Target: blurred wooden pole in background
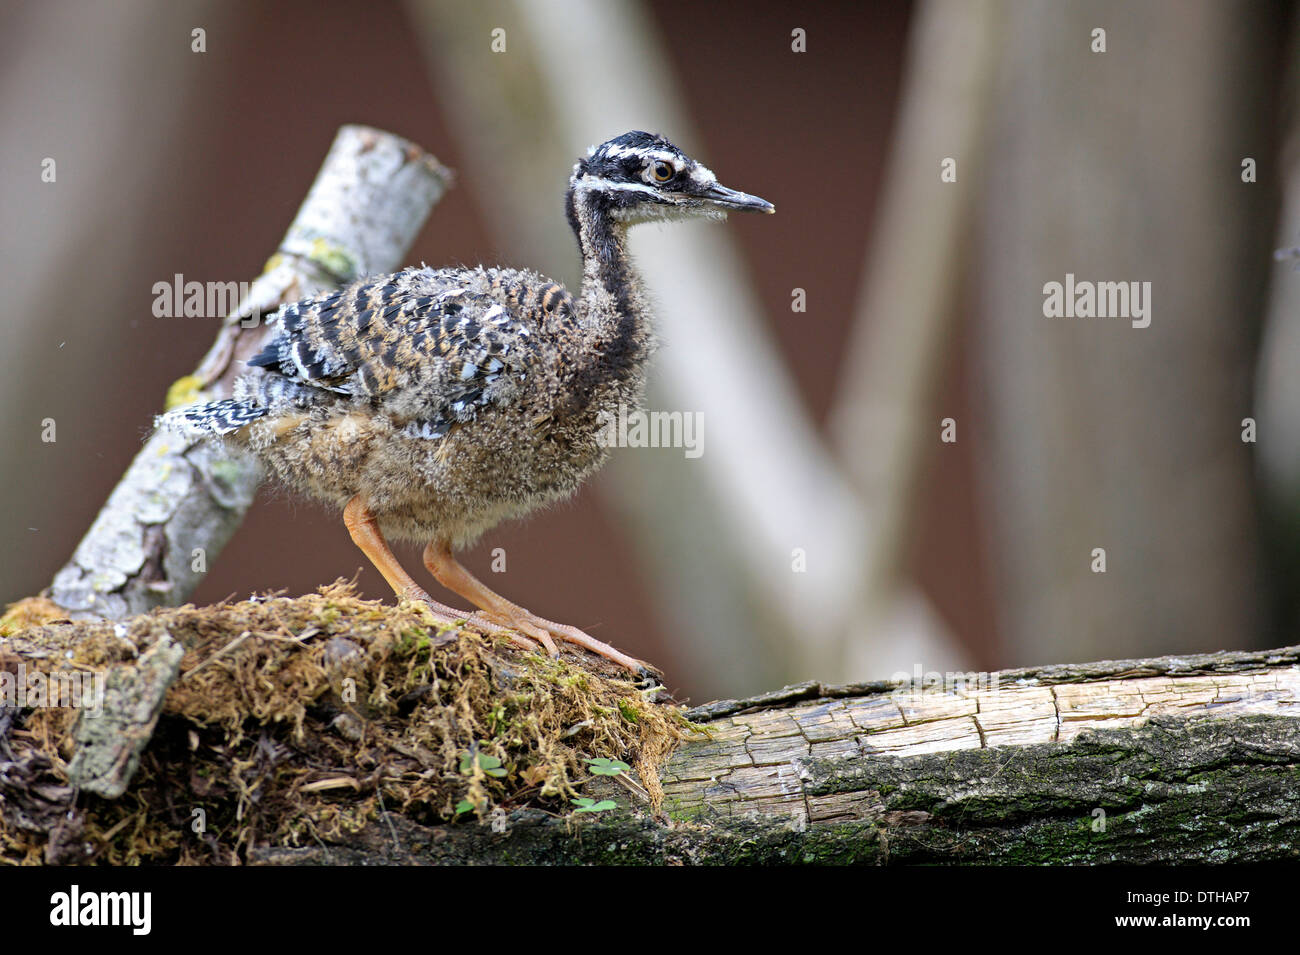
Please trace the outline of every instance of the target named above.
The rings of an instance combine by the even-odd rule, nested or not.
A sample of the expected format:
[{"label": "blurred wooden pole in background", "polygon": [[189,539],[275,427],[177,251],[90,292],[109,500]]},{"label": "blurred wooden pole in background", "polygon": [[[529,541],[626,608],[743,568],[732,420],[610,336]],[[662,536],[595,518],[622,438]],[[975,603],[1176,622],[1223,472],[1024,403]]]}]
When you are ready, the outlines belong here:
[{"label": "blurred wooden pole in background", "polygon": [[[1253,414],[1251,384],[1276,198],[1273,132],[1282,8],[1244,3],[1021,2],[1008,22],[983,203],[982,304],[978,340],[985,399],[978,442],[1008,661],[1016,665],[1120,656],[1138,646],[1151,653],[1259,645],[1262,602],[1251,445],[1242,442],[1242,419]],[[1045,317],[1044,283],[1066,282],[1067,272],[1081,281],[1151,282],[1150,327],[1134,328],[1128,319]],[[1242,161],[1249,157],[1259,164],[1259,182],[1242,182]],[[1105,28],[1106,52],[1092,52],[1095,28]],[[1105,573],[1093,572],[1094,549],[1105,549]]]},{"label": "blurred wooden pole in background", "polygon": [[[1300,257],[1291,251],[1275,257],[1266,320],[1261,337],[1260,359],[1255,396],[1259,433],[1258,458],[1266,552],[1280,582],[1274,593],[1273,629],[1282,640],[1292,639],[1300,630]],[[1300,18],[1296,19],[1287,42],[1287,69],[1281,113],[1286,119],[1276,168],[1284,192],[1274,240],[1279,249],[1300,247],[1300,55]]]},{"label": "blurred wooden pole in background", "polygon": [[[969,239],[986,149],[985,136],[992,107],[991,90],[1006,10],[999,0],[923,0],[914,14],[904,81],[879,214],[831,420],[838,455],[853,478],[870,517],[856,597],[855,633],[848,641],[849,673],[889,672],[923,660],[928,667],[963,667],[954,647],[937,639],[938,626],[915,618],[930,612],[906,577],[908,559],[917,536],[918,501],[934,450],[940,447],[941,420],[957,410],[938,408],[938,395],[960,325],[959,300],[970,258]],[[940,179],[948,159],[955,163],[956,182]],[[971,440],[969,421],[958,420],[958,440]]]}]

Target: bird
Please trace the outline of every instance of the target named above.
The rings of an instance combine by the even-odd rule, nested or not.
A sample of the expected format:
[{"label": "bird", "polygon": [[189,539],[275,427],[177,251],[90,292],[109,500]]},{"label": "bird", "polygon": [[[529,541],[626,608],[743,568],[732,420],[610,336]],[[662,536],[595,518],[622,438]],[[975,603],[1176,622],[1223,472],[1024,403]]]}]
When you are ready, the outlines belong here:
[{"label": "bird", "polygon": [[[772,202],[721,185],[713,172],[660,135],[634,130],[590,148],[571,168],[564,208],[583,261],[579,294],[534,271],[508,268],[409,268],[391,275],[370,276],[282,307],[270,318],[267,345],[248,361],[229,398],[183,407],[159,416],[156,424],[194,441],[215,440],[250,451],[282,484],[340,509],[351,538],[400,598],[425,602],[440,623],[506,630],[517,645],[555,656],[562,642],[584,648],[644,678],[651,668],[575,627],[544,619],[499,595],[470,573],[454,555],[500,523],[571,495],[610,453],[601,431],[610,414],[644,405],[646,365],[656,345],[649,296],[628,255],[627,230],[640,223],[726,217],[729,211],[775,212]],[[435,580],[479,609],[468,614],[433,599],[395,558],[390,538],[424,544],[423,563]]]}]

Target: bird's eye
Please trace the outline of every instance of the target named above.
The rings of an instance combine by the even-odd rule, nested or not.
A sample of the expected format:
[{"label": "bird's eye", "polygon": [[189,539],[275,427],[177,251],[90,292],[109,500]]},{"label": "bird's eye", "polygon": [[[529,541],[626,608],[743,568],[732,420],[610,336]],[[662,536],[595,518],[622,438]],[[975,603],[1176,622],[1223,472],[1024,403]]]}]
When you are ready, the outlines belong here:
[{"label": "bird's eye", "polygon": [[653,173],[655,179],[660,182],[666,182],[672,178],[676,172],[675,168],[669,163],[664,161],[659,161],[654,164]]}]

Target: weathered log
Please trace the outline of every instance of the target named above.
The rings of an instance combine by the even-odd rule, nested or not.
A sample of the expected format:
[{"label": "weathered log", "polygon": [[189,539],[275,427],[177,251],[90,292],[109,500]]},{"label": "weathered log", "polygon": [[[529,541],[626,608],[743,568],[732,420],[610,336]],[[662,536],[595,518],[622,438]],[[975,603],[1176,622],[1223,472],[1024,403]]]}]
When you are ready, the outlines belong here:
[{"label": "weathered log", "polygon": [[[718,702],[691,711],[712,736],[683,746],[664,767],[664,813],[637,806],[581,819],[528,810],[498,814],[485,823],[427,827],[394,816],[340,844],[251,850],[249,861],[266,864],[426,863],[1030,863],[1057,864],[1231,862],[1297,859],[1300,851],[1300,646],[1262,653],[1225,653],[1050,667],[986,674],[987,680],[928,687],[894,683],[829,686],[807,683],[748,700]],[[627,802],[624,789],[601,780],[591,794]]]},{"label": "weathered log", "polygon": [[[1114,863],[1231,862],[1294,859],[1300,854],[1300,646],[1273,651],[1155,658],[977,674],[916,675],[914,679],[842,686],[806,683],[748,699],[715,702],[687,712],[700,730],[659,766],[663,802],[652,805],[647,789],[624,775],[594,777],[583,785],[595,805],[563,816],[532,807],[508,811],[509,798],[477,821],[472,813],[440,826],[390,811],[383,801],[384,782],[402,776],[367,757],[378,772],[336,770],[340,799],[381,794],[354,827],[313,839],[309,848],[261,837],[245,843],[238,858],[258,864],[511,862],[516,863]],[[41,835],[47,862],[94,859],[94,840],[77,832],[87,805],[68,781],[112,799],[121,769],[139,753],[150,765],[152,708],[166,680],[138,680],[147,660],[172,639],[155,613],[115,629],[137,633],[139,654],[108,666],[109,686],[125,687],[121,705],[105,706],[97,739],[78,739],[78,760],[101,768],[70,778],[39,730],[14,747],[12,700],[0,699],[0,817],[13,829]],[[66,646],[89,646],[81,632],[105,623],[50,626],[0,639],[4,676],[25,662],[63,660]],[[247,649],[247,632],[220,629],[227,609],[178,611],[211,647]],[[167,782],[166,806],[207,805],[206,783],[189,793],[186,780],[215,778],[192,770]],[[307,653],[306,611],[289,632],[261,637]],[[345,607],[363,627],[385,619],[380,604]],[[279,734],[282,764],[295,748],[271,720],[258,734]],[[157,751],[164,754],[185,730],[175,716]],[[297,605],[287,600],[258,626],[259,633]],[[130,733],[111,732],[113,714],[131,717]],[[343,606],[338,592],[310,612]],[[277,666],[248,670],[259,685]],[[335,728],[327,713],[316,720],[328,736]]]}]

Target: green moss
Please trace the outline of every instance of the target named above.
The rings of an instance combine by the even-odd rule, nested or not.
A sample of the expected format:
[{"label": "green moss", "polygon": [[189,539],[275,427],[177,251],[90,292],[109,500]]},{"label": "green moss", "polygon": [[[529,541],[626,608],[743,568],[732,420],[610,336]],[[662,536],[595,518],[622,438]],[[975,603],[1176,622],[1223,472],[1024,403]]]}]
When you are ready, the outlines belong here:
[{"label": "green moss", "polygon": [[178,379],[169,386],[164,403],[164,410],[170,411],[175,408],[191,404],[198,400],[201,395],[202,381],[194,375],[189,375]]},{"label": "green moss", "polygon": [[[456,818],[467,801],[480,818],[497,809],[536,805],[567,814],[592,757],[628,760],[653,798],[661,797],[656,769],[681,738],[671,707],[648,704],[620,669],[573,654],[556,659],[518,650],[505,634],[489,637],[467,630],[450,639],[434,639],[436,622],[423,604],[405,603],[396,608],[360,599],[341,581],[313,595],[161,610],[125,622],[127,640],[108,622],[61,625],[88,667],[128,662],[128,648],[146,648],[166,633],[187,647],[181,678],[171,685],[160,720],[126,798],[90,802],[84,837],[107,863],[237,861],[249,843],[289,846],[321,843],[362,827],[382,809],[428,824]],[[27,714],[23,744],[61,752],[76,712],[49,708]],[[7,828],[0,819],[0,860],[21,861],[40,849],[37,835]],[[207,836],[194,839],[176,807],[202,805],[210,816]],[[632,723],[622,716],[628,699],[639,717]]]},{"label": "green moss", "polygon": [[344,283],[351,281],[358,276],[358,265],[352,255],[343,247],[322,238],[317,238],[311,243],[308,258]]},{"label": "green moss", "polygon": [[217,459],[212,462],[211,467],[212,478],[228,488],[238,485],[244,477],[245,467],[240,461],[233,459]]}]

